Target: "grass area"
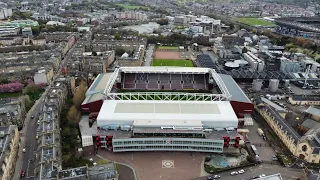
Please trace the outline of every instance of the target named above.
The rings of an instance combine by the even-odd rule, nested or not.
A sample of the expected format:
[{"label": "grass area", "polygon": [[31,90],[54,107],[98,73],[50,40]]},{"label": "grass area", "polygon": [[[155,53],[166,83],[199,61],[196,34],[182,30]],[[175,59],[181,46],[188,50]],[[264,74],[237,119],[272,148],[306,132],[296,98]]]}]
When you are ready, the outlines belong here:
[{"label": "grass area", "polygon": [[98,166],[99,165],[108,164],[109,162],[109,161],[102,159],[100,160],[99,160],[96,162]]},{"label": "grass area", "polygon": [[266,21],[262,19],[256,18],[234,18],[234,20],[248,25],[255,26],[275,26],[275,24],[271,22]]},{"label": "grass area", "polygon": [[173,46],[158,46],[158,49],[165,50],[179,50],[179,47]]},{"label": "grass area", "polygon": [[127,4],[116,4],[116,5],[128,10],[131,10],[140,9],[140,8],[148,10],[150,8],[143,6],[139,6]]},{"label": "grass area", "polygon": [[187,67],[193,67],[193,64],[191,60],[172,60],[160,59],[156,59],[158,60],[153,60],[153,66],[172,66]]},{"label": "grass area", "polygon": [[23,94],[20,92],[11,92],[13,93],[7,92],[9,93],[0,93],[0,98],[4,98],[17,97]]}]

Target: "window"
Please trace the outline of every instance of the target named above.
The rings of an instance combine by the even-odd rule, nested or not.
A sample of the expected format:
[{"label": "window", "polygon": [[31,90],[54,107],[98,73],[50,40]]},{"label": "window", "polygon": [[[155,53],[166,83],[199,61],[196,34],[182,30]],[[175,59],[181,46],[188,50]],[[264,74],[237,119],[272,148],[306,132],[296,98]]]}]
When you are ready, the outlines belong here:
[{"label": "window", "polygon": [[304,145],[302,147],[302,151],[306,152],[308,148],[306,147],[308,146]]}]

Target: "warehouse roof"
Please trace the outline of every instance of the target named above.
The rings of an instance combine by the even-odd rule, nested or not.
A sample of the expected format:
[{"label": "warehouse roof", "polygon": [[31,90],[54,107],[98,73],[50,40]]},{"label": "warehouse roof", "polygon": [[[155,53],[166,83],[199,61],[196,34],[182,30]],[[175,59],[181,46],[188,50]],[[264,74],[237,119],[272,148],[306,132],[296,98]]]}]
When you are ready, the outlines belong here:
[{"label": "warehouse roof", "polygon": [[97,119],[98,121],[98,126],[102,126],[115,122],[130,122],[136,126],[163,126],[167,125],[184,126],[202,126],[203,121],[209,122],[226,123],[221,125],[221,127],[230,125],[231,126],[237,124],[238,120],[229,101],[153,101],[149,100],[145,101],[109,100],[105,100]]},{"label": "warehouse roof", "polygon": [[320,117],[320,109],[310,106],[306,111],[306,113],[316,116]]}]

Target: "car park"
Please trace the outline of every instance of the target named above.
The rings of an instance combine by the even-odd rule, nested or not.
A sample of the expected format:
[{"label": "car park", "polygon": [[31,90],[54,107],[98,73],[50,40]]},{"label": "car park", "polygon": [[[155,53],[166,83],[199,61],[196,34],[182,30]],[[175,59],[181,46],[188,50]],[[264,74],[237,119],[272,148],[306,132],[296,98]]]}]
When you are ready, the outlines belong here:
[{"label": "car park", "polygon": [[239,174],[243,174],[245,171],[242,169],[238,171]]}]

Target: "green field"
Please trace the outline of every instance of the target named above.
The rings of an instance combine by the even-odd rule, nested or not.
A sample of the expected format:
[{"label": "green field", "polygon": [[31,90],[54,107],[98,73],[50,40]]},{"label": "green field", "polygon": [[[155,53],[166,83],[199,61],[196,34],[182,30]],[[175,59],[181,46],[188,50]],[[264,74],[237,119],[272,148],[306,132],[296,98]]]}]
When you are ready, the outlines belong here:
[{"label": "green field", "polygon": [[256,18],[235,18],[232,20],[238,21],[238,22],[246,24],[252,26],[275,26],[275,24],[271,22],[266,21],[262,19]]},{"label": "green field", "polygon": [[162,50],[178,50],[179,48],[180,47],[172,46],[159,46],[158,48]]},{"label": "green field", "polygon": [[128,10],[133,10],[141,8],[144,9],[148,10],[150,8],[143,6],[139,6],[127,4],[116,4],[116,5]]},{"label": "green field", "polygon": [[153,60],[153,66],[172,66],[187,67],[193,67],[193,64],[191,60],[168,60],[156,59],[158,60]]},{"label": "green field", "polygon": [[20,92],[15,92],[11,93],[7,92],[9,93],[0,93],[0,98],[6,98],[17,97],[23,94]]}]

